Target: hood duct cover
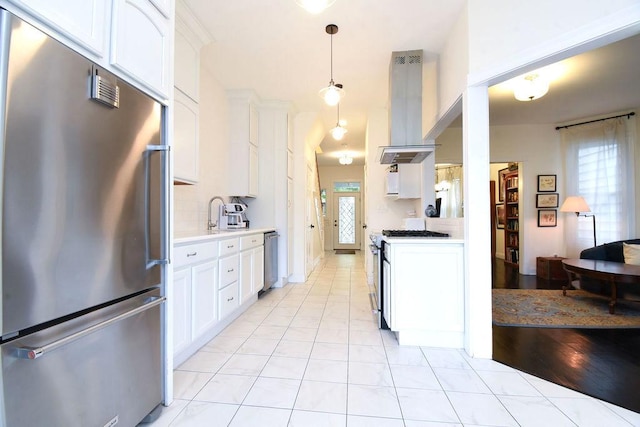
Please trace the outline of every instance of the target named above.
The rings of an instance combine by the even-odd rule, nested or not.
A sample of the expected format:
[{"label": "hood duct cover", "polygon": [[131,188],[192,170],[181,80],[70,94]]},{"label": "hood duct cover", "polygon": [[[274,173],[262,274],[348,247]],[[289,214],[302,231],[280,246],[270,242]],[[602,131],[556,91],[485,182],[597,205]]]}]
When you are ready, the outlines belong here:
[{"label": "hood duct cover", "polygon": [[434,145],[423,145],[422,140],[422,74],[423,54],[422,50],[411,50],[413,51],[392,52],[389,76],[389,113],[390,145],[386,147],[381,147],[380,164],[402,163],[421,163],[434,149]]}]

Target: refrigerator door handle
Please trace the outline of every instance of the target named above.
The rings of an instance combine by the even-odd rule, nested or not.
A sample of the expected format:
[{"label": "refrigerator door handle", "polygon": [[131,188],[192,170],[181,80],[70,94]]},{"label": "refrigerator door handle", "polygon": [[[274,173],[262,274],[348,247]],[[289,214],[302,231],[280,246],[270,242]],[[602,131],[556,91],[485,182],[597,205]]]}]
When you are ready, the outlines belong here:
[{"label": "refrigerator door handle", "polygon": [[145,205],[144,209],[145,221],[145,249],[148,269],[156,265],[164,265],[169,264],[168,251],[167,220],[167,214],[162,210],[160,215],[161,241],[161,258],[157,259],[151,258],[150,239],[151,230],[150,229],[150,194],[151,178],[150,157],[152,153],[159,152],[162,156],[161,180],[162,184],[162,198],[164,199],[167,193],[166,189],[167,175],[169,168],[169,158],[168,153],[171,147],[167,145],[148,145],[144,155],[145,175]]},{"label": "refrigerator door handle", "polygon": [[142,305],[104,321],[57,340],[47,344],[37,347],[23,347],[15,349],[15,355],[17,358],[33,360],[39,358],[47,353],[78,339],[102,329],[112,324],[142,312],[163,303],[167,297],[150,297],[145,304]]}]

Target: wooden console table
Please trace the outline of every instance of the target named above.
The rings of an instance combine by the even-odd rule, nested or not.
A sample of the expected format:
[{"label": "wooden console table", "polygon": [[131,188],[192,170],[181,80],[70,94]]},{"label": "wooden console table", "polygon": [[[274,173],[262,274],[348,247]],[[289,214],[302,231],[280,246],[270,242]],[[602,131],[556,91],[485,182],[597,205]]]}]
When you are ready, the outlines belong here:
[{"label": "wooden console table", "polygon": [[[562,259],[563,269],[569,273],[570,282],[573,274],[579,277],[590,277],[608,282],[611,286],[611,300],[609,304],[609,313],[614,315],[617,296],[617,283],[623,283],[640,284],[640,266],[608,261],[584,259]],[[563,295],[566,295],[567,286],[563,286]]]}]

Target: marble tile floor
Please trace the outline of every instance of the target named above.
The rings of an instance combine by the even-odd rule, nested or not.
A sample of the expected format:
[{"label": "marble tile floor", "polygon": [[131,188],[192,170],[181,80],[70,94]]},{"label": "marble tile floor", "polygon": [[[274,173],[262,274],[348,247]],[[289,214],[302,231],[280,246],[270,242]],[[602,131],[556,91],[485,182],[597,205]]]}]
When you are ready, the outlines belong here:
[{"label": "marble tile floor", "polygon": [[609,426],[640,426],[640,414],[598,400],[516,370],[491,360],[470,358],[463,349],[451,349],[399,346],[391,332],[378,330],[371,313],[362,255],[337,255],[327,252],[325,258],[304,284],[293,284],[268,292],[220,334],[174,371],[174,401],[151,426],[215,427],[324,426],[437,427],[470,426]]}]

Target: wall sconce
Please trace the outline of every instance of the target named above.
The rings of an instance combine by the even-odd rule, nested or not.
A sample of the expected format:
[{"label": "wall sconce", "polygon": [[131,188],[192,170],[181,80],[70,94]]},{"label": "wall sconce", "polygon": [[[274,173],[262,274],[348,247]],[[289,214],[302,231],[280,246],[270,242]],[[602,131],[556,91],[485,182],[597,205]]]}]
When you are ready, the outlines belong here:
[{"label": "wall sconce", "polygon": [[579,196],[568,196],[565,200],[560,209],[561,212],[575,212],[576,216],[592,217],[593,223],[593,230],[594,248],[596,245],[596,223],[594,214],[582,214],[579,212],[591,212],[590,208],[583,197]]}]

